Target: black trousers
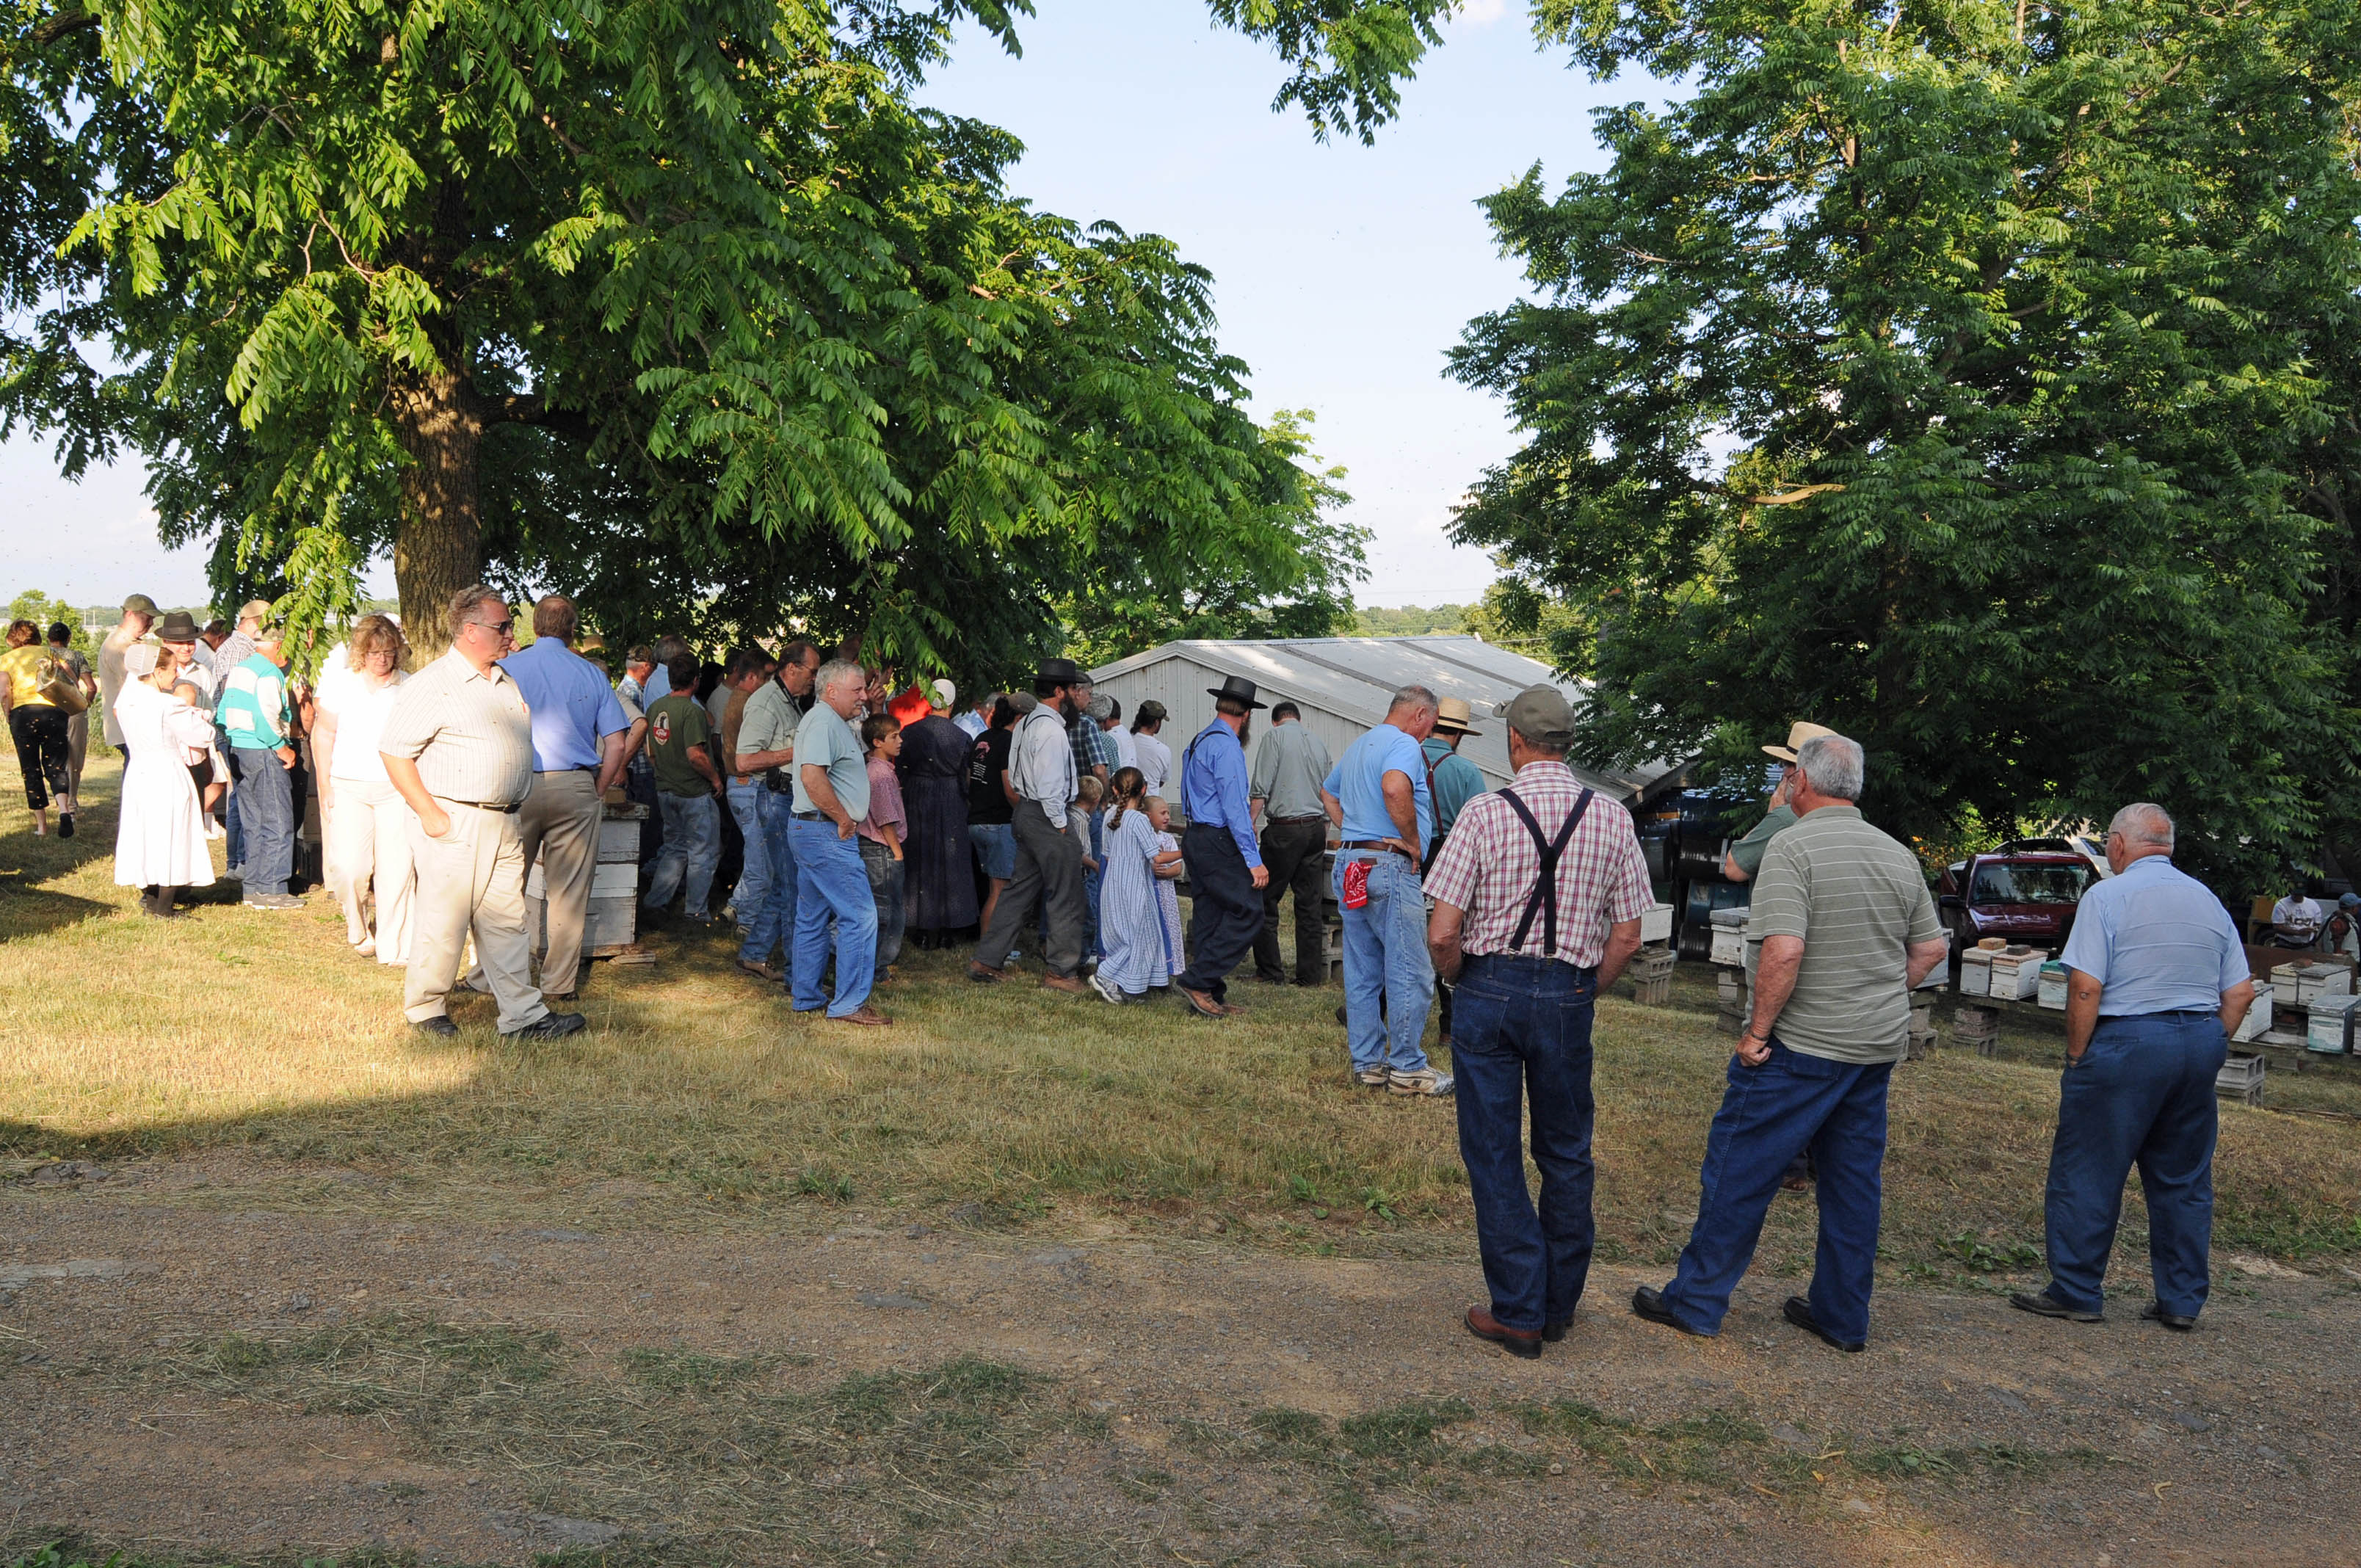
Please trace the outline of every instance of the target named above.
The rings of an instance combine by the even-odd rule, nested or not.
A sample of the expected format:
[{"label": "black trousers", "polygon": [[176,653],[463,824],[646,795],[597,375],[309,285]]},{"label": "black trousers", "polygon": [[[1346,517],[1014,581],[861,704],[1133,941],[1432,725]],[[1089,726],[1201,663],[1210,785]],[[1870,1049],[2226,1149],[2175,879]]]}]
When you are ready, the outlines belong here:
[{"label": "black trousers", "polygon": [[1269,881],[1262,891],[1263,924],[1253,948],[1257,979],[1284,982],[1286,976],[1279,939],[1279,911],[1282,899],[1293,894],[1297,983],[1306,986],[1319,985],[1324,978],[1324,906],[1326,891],[1323,861],[1329,824],[1324,817],[1302,822],[1269,822],[1259,843]]},{"label": "black trousers", "polygon": [[[1037,905],[1046,916],[1045,965],[1049,972],[1068,979],[1077,975],[1089,933],[1089,909],[1083,883],[1082,845],[1076,837],[1051,825],[1039,803],[1027,799],[1016,803],[1012,820],[1016,845],[1016,872],[995,907],[993,920],[975,950],[974,960],[996,969],[1004,963],[1022,933],[1031,926]],[[1079,808],[1070,805],[1068,814],[1071,826]]]},{"label": "black trousers", "polygon": [[1264,905],[1232,832],[1224,826],[1191,824],[1183,834],[1182,848],[1192,903],[1190,963],[1179,979],[1180,987],[1221,1000],[1226,995],[1226,978],[1249,953],[1264,925]]},{"label": "black trousers", "polygon": [[15,706],[10,714],[10,727],[18,759],[28,808],[38,810],[48,807],[52,795],[63,798],[72,794],[69,770],[69,717],[61,708],[45,704]]}]

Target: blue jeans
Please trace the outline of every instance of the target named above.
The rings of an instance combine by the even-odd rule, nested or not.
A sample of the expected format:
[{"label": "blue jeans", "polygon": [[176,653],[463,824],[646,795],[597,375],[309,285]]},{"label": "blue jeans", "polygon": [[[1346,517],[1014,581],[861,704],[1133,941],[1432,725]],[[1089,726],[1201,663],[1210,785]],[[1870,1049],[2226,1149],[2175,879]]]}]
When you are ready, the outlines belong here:
[{"label": "blue jeans", "polygon": [[2202,1309],[2210,1290],[2208,1258],[2213,1197],[2210,1172],[2219,1121],[2213,1080],[2226,1059],[2227,1042],[2213,1011],[2100,1018],[2084,1056],[2063,1071],[2058,1124],[2045,1193],[2047,1255],[2053,1278],[2049,1294],[2070,1306],[2094,1311],[2103,1310],[2104,1274],[2114,1240],[2126,1177],[2136,1163],[2149,1217],[2149,1248],[2156,1300],[2165,1311],[2194,1317]]},{"label": "blue jeans", "polygon": [[[1468,1178],[1492,1316],[1504,1326],[1532,1331],[1571,1318],[1585,1286],[1594,1247],[1592,1030],[1596,972],[1542,957],[1486,956],[1467,959],[1455,987],[1453,1052],[1460,1149]],[[1538,1213],[1526,1186],[1521,1118],[1524,1090],[1530,1085],[1532,1157],[1542,1175]]]},{"label": "blue jeans", "polygon": [[273,751],[234,747],[228,752],[242,833],[241,848],[246,859],[245,890],[247,894],[287,894],[291,875],[296,827],[291,774]]},{"label": "blue jeans", "polygon": [[[1344,977],[1349,1047],[1356,1069],[1386,1065],[1402,1073],[1419,1070],[1429,1065],[1421,1044],[1434,990],[1434,975],[1426,940],[1427,920],[1420,876],[1402,857],[1389,852],[1345,850],[1337,854],[1331,878],[1343,916]],[[1343,908],[1343,879],[1346,866],[1355,860],[1370,861],[1367,904],[1360,909]]]},{"label": "blue jeans", "polygon": [[[791,959],[798,883],[796,865],[791,845],[792,796],[757,785],[757,813],[767,883],[763,899],[750,907],[742,885],[738,906],[742,936],[738,957],[749,962],[766,963],[775,948]],[[754,862],[754,835],[748,835],[747,864],[751,870]]]},{"label": "blue jeans", "polygon": [[686,796],[660,792],[659,800],[664,831],[644,904],[651,911],[668,907],[674,894],[686,883],[685,916],[700,920],[708,916],[706,905],[719,853],[719,805],[711,795]]},{"label": "blue jeans", "polygon": [[[791,843],[797,868],[798,895],[792,948],[793,1007],[797,1011],[812,1011],[826,1004],[829,1017],[842,1017],[865,1005],[874,980],[878,912],[856,838],[842,838],[832,820],[796,818],[791,823]],[[837,981],[833,999],[824,999],[819,985],[831,951],[828,926],[835,922],[833,950]]]},{"label": "blue jeans", "polygon": [[742,840],[741,869],[731,897],[741,929],[752,923],[768,897],[769,870],[767,849],[760,821],[760,796],[767,792],[759,781],[742,785],[732,780],[726,786],[726,806]]},{"label": "blue jeans", "polygon": [[1816,1160],[1819,1224],[1815,1272],[1807,1297],[1815,1321],[1829,1334],[1847,1343],[1865,1342],[1882,1205],[1882,1161],[1886,1141],[1887,1095],[1892,1064],[1848,1064],[1791,1051],[1773,1034],[1764,1065],[1752,1069],[1731,1057],[1724,1099],[1713,1122],[1702,1170],[1698,1219],[1663,1298],[1675,1317],[1696,1332],[1718,1334],[1732,1290],[1751,1262],[1768,1210],[1795,1154],[1808,1146]]}]

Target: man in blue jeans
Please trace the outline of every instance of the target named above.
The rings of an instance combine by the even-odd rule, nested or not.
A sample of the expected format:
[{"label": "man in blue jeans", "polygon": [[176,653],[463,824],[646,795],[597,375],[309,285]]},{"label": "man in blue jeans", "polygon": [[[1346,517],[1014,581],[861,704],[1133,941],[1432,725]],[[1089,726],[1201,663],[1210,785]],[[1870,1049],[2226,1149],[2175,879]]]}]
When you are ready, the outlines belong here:
[{"label": "man in blue jeans", "polygon": [[[860,706],[867,677],[859,663],[839,660],[822,665],[815,680],[816,701],[796,729],[791,848],[797,866],[798,897],[792,948],[793,1007],[799,1013],[826,1008],[829,1019],[859,1025],[884,1026],[892,1021],[869,1003],[874,976],[878,926],[874,896],[855,839],[856,825],[868,810],[869,788],[864,751],[849,721]],[[830,956],[829,925],[833,922],[834,996],[823,996],[821,981]]]},{"label": "man in blue jeans", "polygon": [[[751,908],[741,897],[739,916],[741,932],[736,967],[766,981],[789,980],[799,883],[792,846],[795,731],[813,704],[812,682],[822,660],[809,641],[795,640],[782,649],[777,673],[749,695],[741,714],[733,746],[733,767],[756,777],[758,784],[757,816],[763,840],[768,881],[766,895]],[[776,970],[769,962],[774,948],[783,955]]]},{"label": "man in blue jeans", "polygon": [[1861,747],[1839,734],[1814,737],[1799,748],[1789,800],[1799,819],[1769,844],[1756,879],[1746,939],[1754,977],[1752,1017],[1740,1040],[1703,1162],[1699,1214],[1673,1280],[1661,1290],[1641,1286],[1631,1302],[1636,1316],[1698,1335],[1718,1334],[1734,1288],[1750,1263],[1771,1202],[1797,1152],[1809,1147],[1817,1171],[1818,1246],[1810,1289],[1784,1302],[1786,1321],[1844,1352],[1865,1348],[1881,1211],[1888,1080],[1906,1047],[1909,992],[1949,951],[1916,854],[1863,820],[1857,806],[1865,772]]},{"label": "man in blue jeans", "polygon": [[287,655],[281,629],[258,627],[252,636],[253,652],[223,675],[214,717],[229,740],[228,759],[235,785],[233,803],[241,819],[245,873],[245,906],[270,910],[300,908],[304,901],[290,894],[298,813],[290,774],[297,758],[289,737],[293,718],[283,671]]},{"label": "man in blue jeans", "polygon": [[2045,1201],[2050,1284],[2039,1293],[2013,1295],[2013,1306],[2041,1316],[2092,1323],[2103,1319],[2103,1278],[2114,1239],[2126,1176],[2136,1163],[2147,1209],[2154,1298],[2140,1316],[2176,1332],[2191,1331],[2208,1296],[2213,1157],[2217,1133],[2215,1079],[2226,1058],[2228,1031],[2242,1019],[2255,993],[2247,959],[2230,916],[2207,887],[2171,867],[2175,826],[2159,806],[2141,802],[2121,809],[2110,826],[2104,851],[2114,875],[2084,893],[2062,959],[2068,969],[2067,1059]]},{"label": "man in blue jeans", "polygon": [[[1468,1332],[1527,1359],[1565,1335],[1586,1282],[1593,1248],[1592,1005],[1598,988],[1613,984],[1641,944],[1641,919],[1653,899],[1630,811],[1580,785],[1563,761],[1575,727],[1571,705],[1554,686],[1533,685],[1510,701],[1506,713],[1512,784],[1466,801],[1424,883],[1434,903],[1427,937],[1436,972],[1455,986],[1454,1058],[1460,1146],[1468,1178],[1489,1302],[1466,1312]],[[1521,1114],[1526,1086],[1531,1085],[1532,1150],[1543,1181],[1538,1212],[1527,1190]]]},{"label": "man in blue jeans", "polygon": [[1342,912],[1346,1023],[1355,1081],[1405,1096],[1447,1096],[1454,1080],[1429,1064],[1421,1043],[1435,989],[1421,874],[1423,850],[1434,832],[1433,808],[1421,744],[1435,727],[1440,705],[1425,686],[1409,685],[1395,692],[1385,721],[1355,740],[1321,785],[1322,805],[1343,837],[1331,876]]}]

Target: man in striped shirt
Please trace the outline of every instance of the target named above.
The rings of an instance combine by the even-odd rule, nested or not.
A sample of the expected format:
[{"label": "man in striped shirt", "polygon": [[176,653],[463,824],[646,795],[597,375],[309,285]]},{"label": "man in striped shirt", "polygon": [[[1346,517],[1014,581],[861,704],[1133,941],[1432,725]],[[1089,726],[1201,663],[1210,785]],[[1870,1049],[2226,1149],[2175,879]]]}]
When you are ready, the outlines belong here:
[{"label": "man in striped shirt", "polygon": [[[1455,988],[1453,1048],[1461,1152],[1468,1176],[1489,1303],[1465,1316],[1467,1331],[1527,1359],[1565,1335],[1586,1282],[1593,1248],[1592,1003],[1599,988],[1613,984],[1641,944],[1641,918],[1653,900],[1630,811],[1580,785],[1563,760],[1575,727],[1571,705],[1554,686],[1533,685],[1510,701],[1506,715],[1512,784],[1466,801],[1423,884],[1434,904],[1426,936],[1436,972]],[[1524,1087],[1530,1084],[1532,1157],[1542,1177],[1538,1212],[1526,1187],[1521,1115]]]},{"label": "man in striped shirt", "polygon": [[1642,1286],[1632,1299],[1635,1315],[1698,1335],[1717,1334],[1736,1283],[1749,1265],[1770,1204],[1797,1151],[1809,1146],[1817,1170],[1819,1231],[1816,1269],[1808,1296],[1787,1297],[1783,1311],[1790,1322],[1843,1351],[1864,1349],[1879,1225],[1888,1080],[1906,1047],[1909,992],[1949,951],[1921,868],[1910,850],[1863,821],[1856,804],[1863,784],[1863,753],[1857,742],[1834,733],[1813,738],[1799,748],[1790,798],[1799,820],[1770,842],[1757,876],[1747,935],[1753,981],[1752,1015],[1728,1071],[1728,1089],[1708,1136],[1698,1217],[1674,1278],[1662,1291]]}]

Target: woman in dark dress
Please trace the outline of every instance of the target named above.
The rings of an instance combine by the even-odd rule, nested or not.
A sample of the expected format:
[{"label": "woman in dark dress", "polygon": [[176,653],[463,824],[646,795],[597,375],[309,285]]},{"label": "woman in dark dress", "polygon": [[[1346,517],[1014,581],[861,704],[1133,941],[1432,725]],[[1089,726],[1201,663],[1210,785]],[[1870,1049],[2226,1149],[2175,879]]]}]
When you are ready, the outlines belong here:
[{"label": "woman in dark dress", "polygon": [[938,700],[924,718],[902,730],[903,746],[899,762],[907,823],[906,859],[907,928],[911,940],[921,948],[941,946],[948,934],[974,927],[978,918],[967,812],[969,758],[974,742],[948,716],[948,683],[938,683]]}]

